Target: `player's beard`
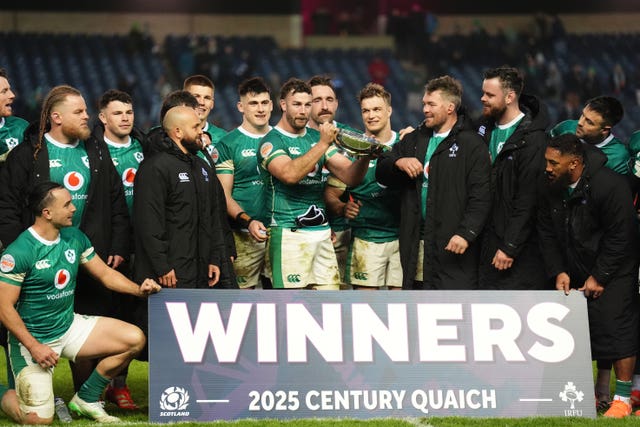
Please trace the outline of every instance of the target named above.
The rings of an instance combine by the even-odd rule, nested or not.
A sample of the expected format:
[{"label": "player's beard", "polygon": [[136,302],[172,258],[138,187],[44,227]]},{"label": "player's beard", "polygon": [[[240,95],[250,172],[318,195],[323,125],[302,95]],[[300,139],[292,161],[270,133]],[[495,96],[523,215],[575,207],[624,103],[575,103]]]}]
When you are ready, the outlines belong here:
[{"label": "player's beard", "polygon": [[88,126],[71,126],[63,124],[61,129],[63,134],[70,140],[82,140],[82,141],[86,140],[91,136],[91,132]]},{"label": "player's beard", "polygon": [[202,144],[199,139],[183,139],[181,142],[182,146],[190,153],[195,155],[199,151],[203,148]]},{"label": "player's beard", "polygon": [[308,117],[293,116],[287,115],[286,116],[287,121],[291,127],[297,131],[299,131],[303,130],[306,126],[308,122]]},{"label": "player's beard", "polygon": [[562,195],[567,189],[571,183],[571,177],[569,172],[567,171],[556,177],[552,179],[547,175],[547,187],[552,194],[558,195]]},{"label": "player's beard", "polygon": [[497,121],[503,116],[507,108],[505,104],[503,107],[489,106],[484,108],[488,108],[486,111],[483,107],[483,111],[482,113],[484,117]]}]

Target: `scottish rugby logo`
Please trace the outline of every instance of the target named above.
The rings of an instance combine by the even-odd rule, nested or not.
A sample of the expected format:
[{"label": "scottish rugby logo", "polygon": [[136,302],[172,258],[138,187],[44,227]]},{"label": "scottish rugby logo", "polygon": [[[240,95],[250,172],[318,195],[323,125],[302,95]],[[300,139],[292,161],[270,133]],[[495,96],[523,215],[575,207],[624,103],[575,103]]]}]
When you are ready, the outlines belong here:
[{"label": "scottish rugby logo", "polygon": [[165,389],[161,395],[159,403],[162,410],[159,416],[188,416],[190,412],[186,410],[189,404],[190,397],[188,392],[185,388],[174,386]]}]

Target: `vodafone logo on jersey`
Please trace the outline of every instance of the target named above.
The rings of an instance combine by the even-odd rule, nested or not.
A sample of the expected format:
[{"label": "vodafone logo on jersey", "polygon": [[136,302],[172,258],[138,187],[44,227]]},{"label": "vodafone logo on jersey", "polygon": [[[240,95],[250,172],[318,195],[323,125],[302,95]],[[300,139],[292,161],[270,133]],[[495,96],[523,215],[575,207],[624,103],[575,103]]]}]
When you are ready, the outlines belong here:
[{"label": "vodafone logo on jersey", "polygon": [[64,289],[68,284],[71,278],[71,276],[68,270],[64,269],[61,269],[56,272],[54,280],[54,286],[58,289]]},{"label": "vodafone logo on jersey", "polygon": [[71,171],[64,176],[63,183],[66,188],[71,191],[76,191],[80,189],[84,185],[85,179],[82,175],[76,171]]},{"label": "vodafone logo on jersey", "polygon": [[126,187],[131,187],[134,185],[134,181],[137,171],[137,169],[133,168],[127,168],[127,169],[123,171],[122,178],[123,185]]}]

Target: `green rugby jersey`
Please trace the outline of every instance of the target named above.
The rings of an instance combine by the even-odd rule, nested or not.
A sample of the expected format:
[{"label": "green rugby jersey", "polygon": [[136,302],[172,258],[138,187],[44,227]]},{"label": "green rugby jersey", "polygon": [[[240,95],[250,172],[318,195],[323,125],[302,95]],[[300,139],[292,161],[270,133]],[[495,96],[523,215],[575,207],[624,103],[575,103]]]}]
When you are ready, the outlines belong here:
[{"label": "green rugby jersey", "polygon": [[114,142],[105,137],[104,139],[107,144],[112,161],[122,181],[125,198],[130,216],[133,216],[133,197],[134,191],[133,189],[135,176],[138,168],[144,157],[142,147],[139,141],[130,137],[128,142],[124,144]]},{"label": "green rugby jersey", "polygon": [[[87,236],[74,226],[61,229],[59,237],[54,241],[45,240],[30,227],[19,235],[17,239],[7,247],[0,260],[0,281],[20,287],[20,294],[16,308],[30,333],[41,343],[51,342],[64,334],[72,324],[74,312],[74,296],[79,265],[91,260],[95,254],[92,246]],[[10,339],[17,343],[16,338],[10,335]]]},{"label": "green rugby jersey", "polygon": [[230,132],[219,141],[216,148],[218,155],[216,166],[217,174],[222,175],[233,175],[232,197],[249,216],[267,224],[268,217],[265,207],[265,188],[258,164],[257,153],[260,142],[265,135],[252,134],[240,126]]},{"label": "green rugby jersey", "polygon": [[[350,227],[349,222],[343,215],[335,216],[329,215],[329,221],[331,229],[335,232],[348,230]],[[347,186],[336,178],[332,176],[328,169],[325,167],[323,167],[322,172],[323,178],[323,182],[328,185],[340,188],[348,192]],[[345,153],[339,151],[339,155],[343,155],[349,158]]]},{"label": "green rugby jersey", "polygon": [[[626,145],[611,133],[606,139],[600,143],[595,145],[607,156],[607,162],[605,166],[613,170],[618,173],[625,175],[631,173],[631,169],[629,164],[630,160],[630,153]],[[550,132],[552,137],[570,133],[575,134],[579,120],[566,120],[556,125]]]},{"label": "green rugby jersey", "polygon": [[[370,242],[385,242],[392,241],[398,238],[400,196],[398,191],[393,191],[377,182],[375,176],[377,160],[369,160],[369,167],[363,180],[358,186],[349,189],[354,200],[358,200],[362,202],[358,216],[349,221],[354,236]],[[390,140],[384,144],[391,147],[399,140],[399,135],[394,131]]]},{"label": "green rugby jersey", "polygon": [[[348,220],[343,216],[332,216],[330,219],[330,225],[333,231],[343,231],[349,229],[350,225]],[[335,121],[334,120],[334,125],[339,129],[343,129],[358,133],[364,133],[361,131],[353,128],[345,124]],[[338,151],[342,154],[348,157],[348,155],[338,148]],[[328,172],[325,167],[322,172],[327,171]]]},{"label": "green rugby jersey", "polygon": [[0,161],[4,161],[10,150],[14,148],[23,141],[24,130],[28,127],[28,122],[24,119],[12,116],[5,117],[0,118]]},{"label": "green rugby jersey", "polygon": [[501,151],[505,143],[515,131],[525,114],[521,113],[513,120],[505,125],[496,125],[492,131],[489,143],[489,150],[491,158],[493,164]]},{"label": "green rugby jersey", "polygon": [[439,134],[433,133],[428,142],[427,149],[425,153],[425,158],[423,164],[423,174],[421,194],[421,214],[423,221],[426,217],[426,209],[428,193],[429,173],[429,169],[430,159],[442,141],[450,134],[450,130]]},{"label": "green rugby jersey", "polygon": [[640,131],[635,131],[630,137],[628,143],[629,149],[631,153],[631,167],[632,173],[638,177],[640,177]]},{"label": "green rugby jersey", "polygon": [[79,141],[75,144],[64,144],[56,141],[47,133],[45,136],[49,158],[50,180],[63,185],[71,194],[73,203],[77,210],[73,217],[73,226],[79,226],[81,221],[88,194],[90,179],[90,169],[84,141]]},{"label": "green rugby jersey", "polygon": [[555,125],[550,131],[550,136],[554,137],[565,134],[569,134],[570,133],[575,135],[578,123],[578,120],[565,120]]},{"label": "green rugby jersey", "polygon": [[206,147],[207,151],[212,157],[215,163],[217,161],[217,153],[214,154],[214,149],[222,138],[227,134],[227,131],[212,124],[208,122],[206,122],[202,132],[209,134],[211,140],[211,144]]},{"label": "green rugby jersey", "polygon": [[[265,186],[265,204],[269,219],[265,225],[293,228],[297,226],[295,222],[296,217],[305,214],[311,205],[316,205],[326,213],[323,194],[324,184],[322,170],[328,158],[338,153],[332,145],[301,181],[293,185],[286,185],[273,176],[268,171],[268,165],[274,159],[281,156],[287,156],[293,159],[301,156],[310,150],[320,138],[319,132],[310,128],[306,128],[303,134],[299,135],[287,132],[276,126],[261,141],[258,153],[258,161]],[[327,224],[309,228],[328,228]]]}]

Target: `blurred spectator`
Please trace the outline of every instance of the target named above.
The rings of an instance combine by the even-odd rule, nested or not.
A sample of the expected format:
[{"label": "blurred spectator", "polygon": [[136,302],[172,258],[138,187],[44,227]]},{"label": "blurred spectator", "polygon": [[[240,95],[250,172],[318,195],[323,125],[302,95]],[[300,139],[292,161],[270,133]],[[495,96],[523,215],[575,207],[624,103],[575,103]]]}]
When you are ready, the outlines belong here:
[{"label": "blurred spectator", "polygon": [[177,69],[181,80],[194,73],[195,67],[195,61],[194,52],[197,47],[197,38],[194,34],[190,34],[188,47],[181,52],[178,57],[178,62]]},{"label": "blurred spectator", "polygon": [[583,99],[590,99],[600,95],[602,95],[602,89],[597,73],[596,69],[593,67],[588,67],[585,79],[583,86]]},{"label": "blurred spectator", "polygon": [[199,43],[195,55],[195,69],[197,74],[206,75],[216,82],[218,79],[219,72],[218,55],[218,46],[216,38],[210,35],[207,39]]},{"label": "blurred spectator", "polygon": [[215,83],[219,86],[226,86],[232,84],[234,80],[234,75],[235,55],[233,46],[230,44],[226,44],[223,49],[223,51],[219,58],[219,68],[218,81]]},{"label": "blurred spectator", "polygon": [[542,53],[538,52],[537,54],[533,55],[529,53],[525,55],[525,59],[526,63],[524,69],[524,73],[526,84],[526,92],[530,94],[540,95],[544,90],[543,88],[545,71],[544,67],[545,65],[545,59]]},{"label": "blurred spectator", "polygon": [[558,112],[557,122],[561,122],[567,120],[578,120],[582,112],[582,103],[579,95],[575,92],[571,91],[567,91],[564,96],[564,103],[562,109]]},{"label": "blurred spectator", "polygon": [[489,40],[489,36],[484,26],[478,19],[474,19],[470,37],[468,42],[465,46],[467,50],[465,57],[470,57],[474,60],[480,59],[486,55],[485,49],[488,44]]},{"label": "blurred spectator", "polygon": [[338,12],[336,20],[337,31],[339,35],[346,35],[353,34],[354,30],[353,25],[351,13],[347,10],[342,10]]},{"label": "blurred spectator", "polygon": [[370,62],[368,66],[368,72],[370,77],[370,81],[384,86],[389,75],[390,71],[388,64],[383,59],[380,55],[375,55]]},{"label": "blurred spectator", "polygon": [[551,31],[551,27],[547,17],[544,13],[539,12],[534,15],[533,36],[539,45],[541,43],[546,43],[550,38]]},{"label": "blurred spectator", "polygon": [[33,90],[26,101],[26,112],[22,116],[26,121],[33,122],[39,119],[42,104],[46,91],[42,86],[38,85]]},{"label": "blurred spectator", "polygon": [[330,33],[331,25],[331,20],[332,16],[328,9],[323,7],[317,8],[312,15],[313,29],[314,34],[322,35],[326,35]]},{"label": "blurred spectator", "polygon": [[559,102],[563,93],[564,87],[564,83],[559,69],[556,63],[552,61],[548,64],[546,77],[544,83],[544,96],[550,101]]},{"label": "blurred spectator", "polygon": [[394,43],[397,54],[399,58],[406,58],[408,50],[408,45],[410,41],[409,21],[407,13],[397,8],[392,8],[388,21],[387,31],[394,39]]},{"label": "blurred spectator", "polygon": [[131,73],[123,73],[118,80],[117,85],[117,89],[127,93],[133,95],[137,84],[137,79],[135,74]]},{"label": "blurred spectator", "polygon": [[127,44],[127,49],[130,54],[134,54],[143,52],[151,47],[153,44],[152,38],[149,32],[148,23],[145,23],[144,30],[140,28],[140,23],[134,22],[131,27],[128,35]]},{"label": "blurred spectator", "polygon": [[619,95],[623,93],[625,89],[626,85],[626,75],[624,70],[620,63],[616,63],[613,68],[611,76],[611,90],[615,95]]},{"label": "blurred spectator", "polygon": [[581,64],[577,63],[572,65],[571,71],[565,77],[565,90],[573,92],[579,95],[581,101],[587,99],[584,95],[583,89],[585,81],[585,77],[584,70]]},{"label": "blurred spectator", "polygon": [[241,82],[245,80],[250,77],[253,73],[254,69],[253,61],[248,50],[243,50],[240,55],[236,59],[233,68],[233,86],[237,86]]},{"label": "blurred spectator", "polygon": [[429,36],[433,35],[437,29],[438,25],[438,20],[435,14],[428,10],[426,10],[424,14],[425,35]]},{"label": "blurred spectator", "polygon": [[554,52],[556,56],[563,57],[567,52],[567,46],[566,31],[564,25],[562,21],[558,15],[553,15],[551,19],[550,27],[551,34],[551,38],[553,45]]}]

